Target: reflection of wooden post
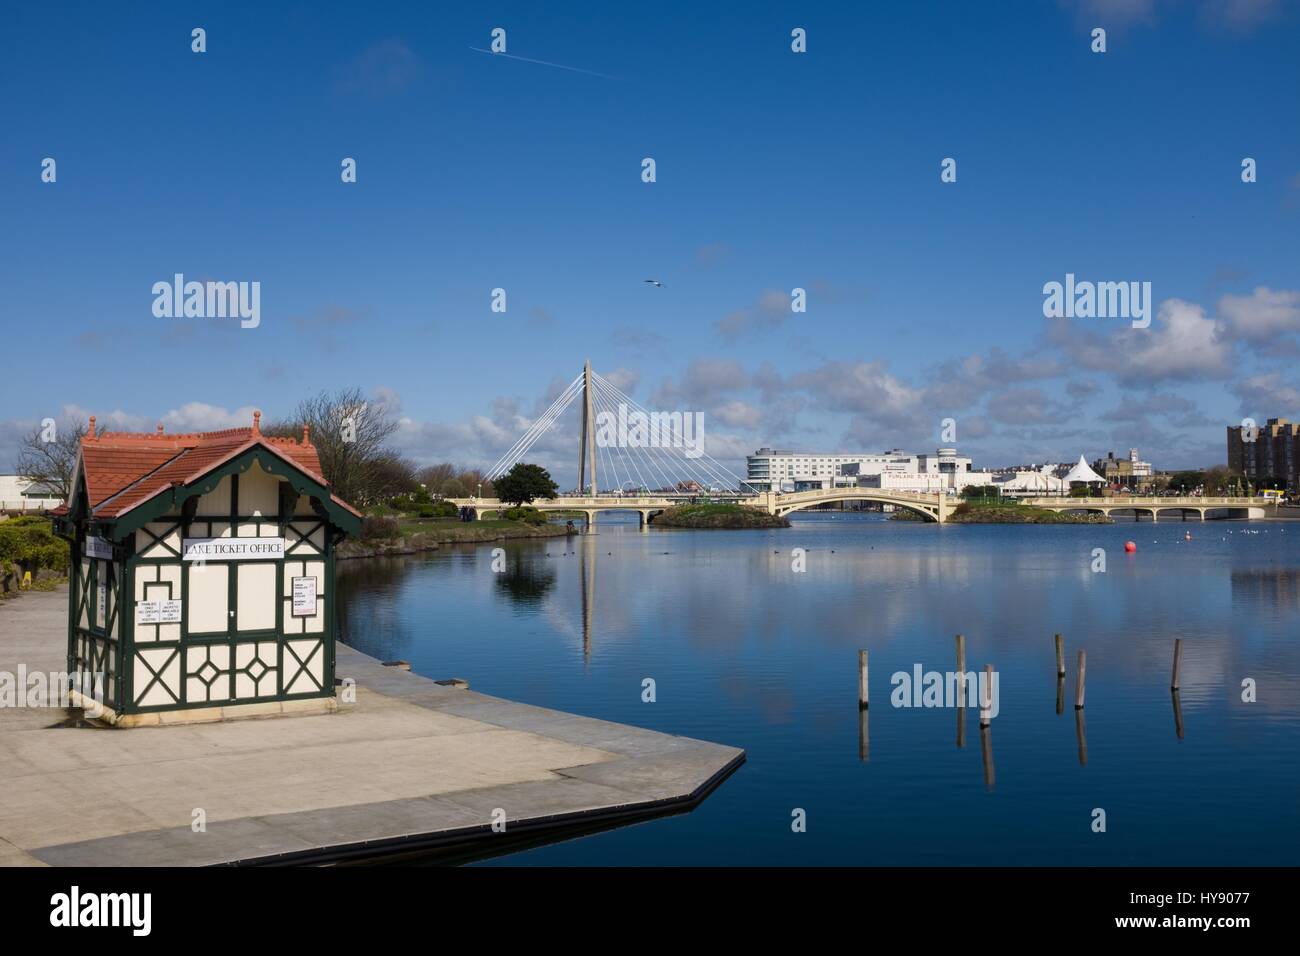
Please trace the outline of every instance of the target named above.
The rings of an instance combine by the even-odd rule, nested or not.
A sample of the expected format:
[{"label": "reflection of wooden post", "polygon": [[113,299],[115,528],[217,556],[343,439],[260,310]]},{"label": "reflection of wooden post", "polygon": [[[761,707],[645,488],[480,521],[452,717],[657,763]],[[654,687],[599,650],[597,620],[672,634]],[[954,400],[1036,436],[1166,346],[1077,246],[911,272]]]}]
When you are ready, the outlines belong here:
[{"label": "reflection of wooden post", "polygon": [[868,694],[868,650],[859,650],[858,658],[859,662],[859,705],[860,709],[866,709],[869,703]]},{"label": "reflection of wooden post", "polygon": [[1184,739],[1184,728],[1181,711],[1180,702],[1180,695],[1178,690],[1174,688],[1171,692],[1175,720],[1176,734],[1179,740]]},{"label": "reflection of wooden post", "polygon": [[864,762],[869,762],[869,742],[868,709],[864,707],[859,709],[859,759]]},{"label": "reflection of wooden post", "polygon": [[1076,709],[1083,709],[1085,700],[1086,660],[1086,651],[1081,649],[1078,653],[1077,666],[1076,704],[1075,705]]},{"label": "reflection of wooden post", "polygon": [[965,688],[965,672],[966,664],[964,635],[956,634],[956,679],[955,683],[957,716],[957,748],[963,748],[965,743],[965,726],[964,713],[966,697]]},{"label": "reflection of wooden post", "polygon": [[1181,639],[1176,639],[1175,643],[1171,684],[1171,689],[1177,692],[1180,688],[1180,675],[1183,643]]},{"label": "reflection of wooden post", "polygon": [[1059,676],[1063,676],[1066,672],[1064,655],[1063,638],[1058,632],[1055,636],[1056,664],[1056,671]]},{"label": "reflection of wooden post", "polygon": [[980,730],[981,740],[981,750],[983,767],[984,781],[986,788],[993,789],[995,781],[995,774],[991,742],[991,729],[987,726],[982,725]]},{"label": "reflection of wooden post", "polygon": [[1082,707],[1076,709],[1076,728],[1078,744],[1078,758],[1081,766],[1086,766],[1087,760],[1087,750],[1085,716]]},{"label": "reflection of wooden post", "polygon": [[992,692],[992,679],[993,669],[991,664],[986,664],[984,671],[985,678],[983,691],[980,697],[980,727],[985,728],[991,724]]}]

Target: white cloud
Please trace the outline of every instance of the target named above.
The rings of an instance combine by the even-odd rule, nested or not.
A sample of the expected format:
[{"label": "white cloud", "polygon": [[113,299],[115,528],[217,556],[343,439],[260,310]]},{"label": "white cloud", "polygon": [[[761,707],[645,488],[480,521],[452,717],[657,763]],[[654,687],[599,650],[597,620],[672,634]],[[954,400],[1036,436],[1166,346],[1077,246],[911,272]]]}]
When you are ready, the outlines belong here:
[{"label": "white cloud", "polygon": [[1049,340],[1080,368],[1111,372],[1118,382],[1127,386],[1152,385],[1166,381],[1191,380],[1227,377],[1232,371],[1233,347],[1215,320],[1207,316],[1203,307],[1180,299],[1168,299],[1160,304],[1155,320],[1149,328],[1138,329],[1126,324],[1118,331],[1108,334],[1091,331],[1091,326],[1108,320],[1056,319],[1049,322]]},{"label": "white cloud", "polygon": [[1300,291],[1274,290],[1260,286],[1248,296],[1226,295],[1221,298],[1218,305],[1219,314],[1231,332],[1253,342],[1261,342],[1282,334],[1300,331]]}]

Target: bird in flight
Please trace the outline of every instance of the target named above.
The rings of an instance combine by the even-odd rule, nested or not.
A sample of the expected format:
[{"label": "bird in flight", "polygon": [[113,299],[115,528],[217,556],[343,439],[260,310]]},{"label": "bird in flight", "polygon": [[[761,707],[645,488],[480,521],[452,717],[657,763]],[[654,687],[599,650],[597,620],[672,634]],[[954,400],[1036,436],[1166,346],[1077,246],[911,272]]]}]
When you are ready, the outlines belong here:
[{"label": "bird in flight", "polygon": [[644,282],[651,284],[658,288],[662,288],[664,284],[660,281],[655,279],[645,279]]}]

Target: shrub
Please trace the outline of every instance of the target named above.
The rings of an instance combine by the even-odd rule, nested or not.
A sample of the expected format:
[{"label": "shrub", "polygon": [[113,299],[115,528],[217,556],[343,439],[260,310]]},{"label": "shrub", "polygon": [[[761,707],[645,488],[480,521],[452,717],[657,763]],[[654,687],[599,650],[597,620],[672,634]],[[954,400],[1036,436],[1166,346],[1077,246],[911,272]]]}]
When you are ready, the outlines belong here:
[{"label": "shrub", "polygon": [[502,511],[502,517],[508,520],[519,521],[533,525],[539,525],[547,523],[547,516],[538,509],[530,507],[516,507]]},{"label": "shrub", "polygon": [[7,591],[11,583],[19,581],[25,572],[31,572],[34,580],[42,569],[52,570],[61,575],[66,574],[68,564],[69,544],[54,536],[50,520],[42,516],[19,516],[0,523],[0,577],[3,581],[3,590]]},{"label": "shrub", "polygon": [[361,540],[366,541],[386,539],[394,539],[400,537],[400,529],[397,521],[391,517],[373,516],[363,518],[360,536]]},{"label": "shrub", "polygon": [[446,518],[449,517],[454,518],[459,516],[459,510],[453,502],[444,500],[433,503],[432,510],[432,517]]}]

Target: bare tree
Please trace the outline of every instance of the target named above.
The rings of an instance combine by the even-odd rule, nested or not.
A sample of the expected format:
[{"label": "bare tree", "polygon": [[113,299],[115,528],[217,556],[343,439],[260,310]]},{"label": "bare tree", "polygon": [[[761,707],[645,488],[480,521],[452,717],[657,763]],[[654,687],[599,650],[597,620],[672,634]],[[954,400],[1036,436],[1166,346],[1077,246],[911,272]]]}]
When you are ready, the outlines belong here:
[{"label": "bare tree", "polygon": [[52,497],[57,496],[67,502],[72,492],[71,485],[82,438],[88,431],[87,423],[81,419],[71,419],[65,422],[39,426],[21,440],[18,452],[16,468],[18,474],[48,488]]},{"label": "bare tree", "polygon": [[466,490],[467,494],[482,497],[493,497],[495,493],[493,483],[486,478],[480,469],[472,468],[460,472],[457,479]]},{"label": "bare tree", "polygon": [[[401,459],[384,445],[398,426],[387,406],[367,399],[361,389],[353,387],[330,393],[325,391],[300,403],[293,418],[264,429],[269,434],[289,437],[300,435],[304,424],[310,428],[310,440],[317,449],[324,476],[337,496],[357,506],[369,506],[398,491],[388,491],[394,484],[394,462]],[[403,480],[410,478],[409,466],[403,463],[408,472]]]},{"label": "bare tree", "polygon": [[416,478],[422,484],[433,494],[438,494],[441,487],[448,480],[456,476],[457,472],[456,466],[450,463],[439,463],[422,468],[417,473]]}]

